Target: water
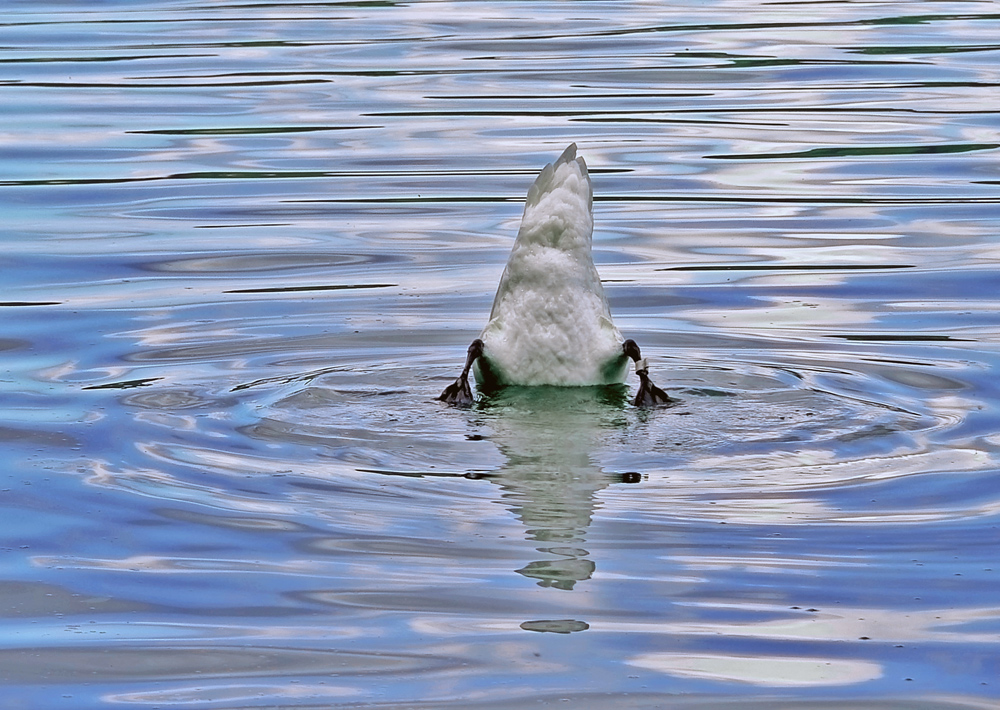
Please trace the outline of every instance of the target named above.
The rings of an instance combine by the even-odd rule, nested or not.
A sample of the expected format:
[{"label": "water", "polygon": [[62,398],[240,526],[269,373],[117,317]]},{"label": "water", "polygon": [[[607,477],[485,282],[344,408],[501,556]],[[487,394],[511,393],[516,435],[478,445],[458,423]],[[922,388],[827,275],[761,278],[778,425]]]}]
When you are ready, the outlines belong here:
[{"label": "water", "polygon": [[[0,204],[2,208],[2,558],[0,671],[5,708],[710,708],[909,709],[1000,708],[998,320],[1000,14],[993,2],[670,3],[382,2],[335,3],[8,2],[0,26]],[[652,358],[654,380],[682,401],[670,410],[636,411],[621,390],[513,390],[464,410],[432,400],[459,372],[467,345],[483,325],[534,173],[575,140],[591,166],[596,196],[595,255],[620,328]]]}]

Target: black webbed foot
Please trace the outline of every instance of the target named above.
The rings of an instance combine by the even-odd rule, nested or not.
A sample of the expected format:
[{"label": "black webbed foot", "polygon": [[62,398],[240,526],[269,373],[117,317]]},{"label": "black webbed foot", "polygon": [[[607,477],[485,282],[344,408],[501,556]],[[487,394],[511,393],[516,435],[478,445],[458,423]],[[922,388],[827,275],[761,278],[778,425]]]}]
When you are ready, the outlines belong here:
[{"label": "black webbed foot", "polygon": [[467,376],[460,376],[455,382],[446,387],[438,398],[441,401],[451,404],[465,405],[470,404],[474,401],[469,381]]},{"label": "black webbed foot", "polygon": [[449,404],[465,405],[472,404],[475,400],[469,383],[468,376],[472,366],[476,359],[482,355],[483,343],[481,339],[475,339],[468,349],[466,362],[462,372],[455,382],[445,388],[438,399]]},{"label": "black webbed foot", "polygon": [[634,406],[641,407],[658,406],[675,402],[668,394],[655,385],[649,377],[647,361],[642,358],[640,350],[636,342],[630,339],[623,343],[623,353],[636,363],[636,373],[640,380],[639,389],[633,402]]},{"label": "black webbed foot", "polygon": [[634,406],[641,407],[669,404],[674,401],[669,395],[657,386],[650,380],[647,370],[639,370],[637,373],[640,379],[640,386],[634,401]]}]

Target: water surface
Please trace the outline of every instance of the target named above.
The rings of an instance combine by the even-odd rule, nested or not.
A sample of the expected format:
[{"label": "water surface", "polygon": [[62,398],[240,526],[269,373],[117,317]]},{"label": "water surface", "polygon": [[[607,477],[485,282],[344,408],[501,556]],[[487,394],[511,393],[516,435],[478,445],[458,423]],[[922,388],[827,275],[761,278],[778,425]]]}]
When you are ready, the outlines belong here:
[{"label": "water surface", "polygon": [[[936,710],[999,708],[1000,596],[997,591],[1000,425],[998,305],[1000,15],[992,2],[659,3],[391,2],[301,3],[99,2],[85,7],[55,1],[11,3],[0,25],[0,178],[3,563],[0,567],[0,677],[10,707],[370,708],[858,708]],[[484,323],[533,175],[575,141],[595,182],[595,254],[619,327],[651,356],[656,382],[681,400],[668,410],[640,411],[628,404],[628,389],[513,389],[462,410],[435,401]]]}]

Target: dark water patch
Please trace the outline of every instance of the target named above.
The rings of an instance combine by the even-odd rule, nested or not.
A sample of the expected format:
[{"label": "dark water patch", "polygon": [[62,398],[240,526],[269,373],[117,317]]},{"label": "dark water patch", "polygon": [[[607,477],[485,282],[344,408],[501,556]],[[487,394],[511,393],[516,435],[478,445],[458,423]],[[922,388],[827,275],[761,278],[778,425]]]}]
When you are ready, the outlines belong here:
[{"label": "dark water patch", "polygon": [[[834,21],[761,22],[751,22],[678,25],[656,25],[600,31],[598,34],[615,36],[623,34],[704,31],[736,31],[741,32],[771,29],[798,28],[820,28],[841,27],[853,25],[872,25],[877,26],[892,25],[920,25],[946,21],[965,20],[997,20],[999,15],[988,13],[977,14],[929,14],[919,15],[905,14],[896,16],[873,18],[849,19]],[[777,6],[801,3],[776,2],[771,4]]]},{"label": "dark water patch", "polygon": [[90,81],[48,81],[0,80],[0,87],[39,88],[62,90],[91,89],[120,89],[124,86],[133,89],[169,89],[267,87],[323,84],[328,83],[330,79],[313,78],[240,81],[209,81],[201,77],[191,77],[191,81],[184,82],[170,81],[149,81],[133,80],[121,83]]},{"label": "dark water patch", "polygon": [[23,427],[0,425],[0,441],[10,445],[50,447],[60,449],[72,448],[80,446],[80,439],[62,432],[50,431],[43,429],[31,429]]},{"label": "dark water patch", "polygon": [[660,268],[656,271],[783,271],[787,270],[802,271],[849,271],[905,269],[914,268],[912,264],[723,264],[719,265],[690,265]]},{"label": "dark water patch", "polygon": [[107,63],[170,59],[189,59],[212,58],[212,54],[166,54],[128,55],[116,56],[104,54],[98,57],[80,56],[1,58],[0,64],[17,64],[62,63],[72,64],[83,63]]},{"label": "dark water patch", "polygon": [[[319,675],[332,676],[343,674],[379,677],[392,674],[441,671],[459,665],[459,661],[418,655],[355,652],[303,647],[299,648],[257,644],[227,646],[223,644],[193,645],[162,643],[148,645],[125,642],[95,654],[91,648],[70,646],[0,649],[0,679],[9,684],[150,681],[184,680],[194,677],[206,679],[231,677],[243,679],[281,677],[290,674],[303,677]],[[137,656],[144,660],[141,664],[134,663]]]},{"label": "dark water patch", "polygon": [[846,51],[862,54],[885,55],[894,55],[898,54],[915,55],[927,54],[932,55],[959,53],[987,52],[1000,50],[1000,45],[992,44],[982,45],[963,45],[959,46],[941,45],[906,45],[873,47],[847,48]]},{"label": "dark water patch", "polygon": [[31,345],[31,341],[18,339],[0,337],[0,352],[28,349]]},{"label": "dark water patch", "polygon": [[397,287],[398,284],[339,284],[333,285],[294,286],[278,287],[264,287],[245,289],[237,289],[225,291],[224,293],[241,293],[245,294],[268,293],[280,293],[314,291],[348,290],[357,289],[376,289]]},{"label": "dark water patch", "polygon": [[109,614],[123,614],[148,612],[150,607],[144,604],[125,601],[111,596],[83,594],[63,587],[39,582],[16,580],[2,580],[0,584],[0,596],[5,601],[0,607],[0,617],[8,619],[35,618],[50,618],[54,614],[62,616],[91,616]]},{"label": "dark water patch", "polygon": [[824,159],[850,157],[893,156],[947,154],[994,150],[1000,147],[1000,143],[971,143],[967,144],[888,146],[853,146],[817,148],[802,151],[729,155],[707,155],[705,159],[736,160],[806,159]]},{"label": "dark water patch", "polygon": [[151,377],[147,378],[140,378],[115,382],[96,385],[91,385],[81,388],[84,390],[101,390],[108,389],[123,390],[149,386],[154,382],[164,379],[159,377]]},{"label": "dark water patch", "polygon": [[433,478],[437,477],[454,478],[464,478],[472,480],[480,480],[491,477],[491,473],[487,471],[470,471],[466,470],[456,471],[414,470],[394,470],[367,468],[358,468],[357,471],[362,473],[413,478]]},{"label": "dark water patch", "polygon": [[732,397],[738,395],[734,392],[729,392],[717,389],[700,387],[696,388],[689,388],[683,391],[691,395],[709,397]]},{"label": "dark water patch", "polygon": [[234,224],[212,225],[194,225],[194,228],[199,229],[223,229],[246,228],[276,227],[278,228],[292,226],[288,223],[262,223],[252,224]]},{"label": "dark water patch", "polygon": [[875,342],[942,342],[946,341],[953,342],[976,342],[976,339],[960,338],[948,335],[934,334],[899,334],[878,333],[874,334],[838,334],[828,335],[824,337],[864,342],[868,341]]},{"label": "dark water patch", "polygon": [[[676,98],[701,98],[713,96],[712,92],[666,92],[637,89],[636,93],[616,93],[612,91],[589,93],[582,91],[575,93],[527,95],[493,94],[478,95],[474,94],[462,95],[431,95],[424,98],[448,101],[460,100],[465,101],[526,101],[593,100],[614,99],[657,98],[661,99]],[[588,166],[591,173],[595,169]]]}]

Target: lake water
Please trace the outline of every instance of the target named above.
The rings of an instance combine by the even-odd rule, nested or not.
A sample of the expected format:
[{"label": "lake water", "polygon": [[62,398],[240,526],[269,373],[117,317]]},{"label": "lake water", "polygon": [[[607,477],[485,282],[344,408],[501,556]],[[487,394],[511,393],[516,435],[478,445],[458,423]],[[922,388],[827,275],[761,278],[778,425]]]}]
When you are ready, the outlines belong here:
[{"label": "lake water", "polygon": [[[937,710],[1000,708],[1000,88],[1000,6],[993,2],[332,2],[269,2],[8,0],[0,25],[0,387],[1,673],[3,708],[446,708]],[[462,410],[435,401],[484,323],[534,174],[573,141],[590,165],[595,187],[595,254],[619,327],[651,357],[654,381],[681,400],[674,408],[639,411],[621,390],[511,390]]]}]

